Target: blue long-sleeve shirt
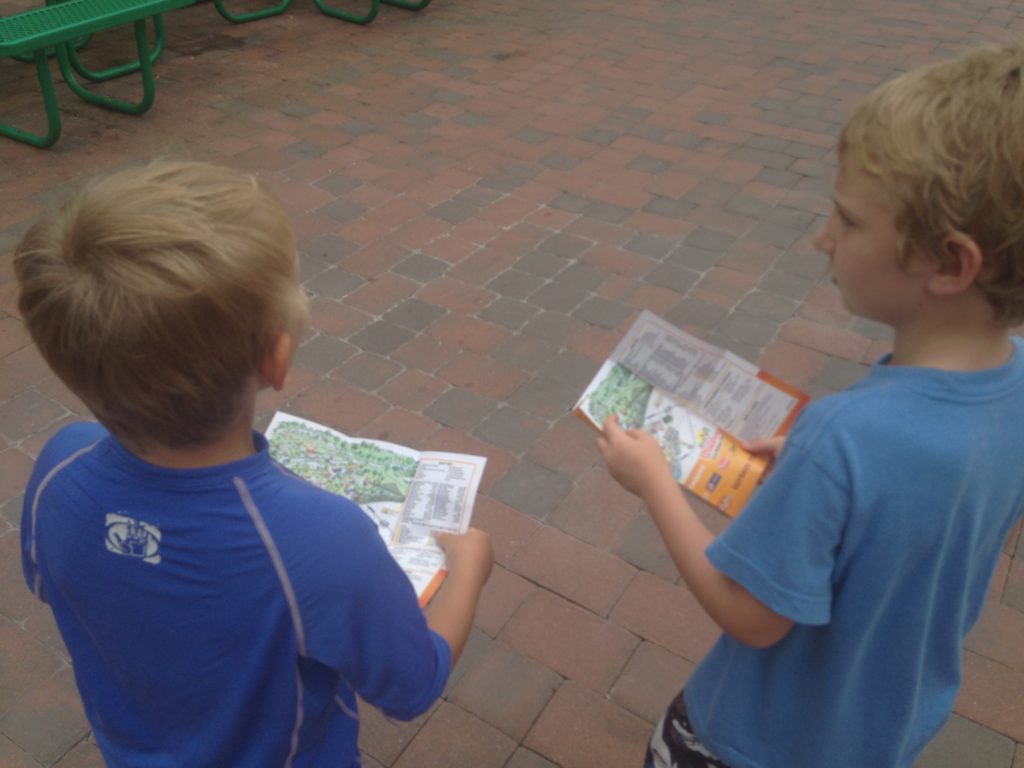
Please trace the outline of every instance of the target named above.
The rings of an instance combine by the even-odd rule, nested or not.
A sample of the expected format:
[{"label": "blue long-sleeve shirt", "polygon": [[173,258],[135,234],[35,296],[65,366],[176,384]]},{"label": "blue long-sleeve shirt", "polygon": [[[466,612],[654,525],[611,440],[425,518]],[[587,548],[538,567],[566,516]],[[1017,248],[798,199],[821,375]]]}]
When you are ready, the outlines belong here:
[{"label": "blue long-sleeve shirt", "polygon": [[358,764],[356,693],[394,717],[407,720],[425,711],[442,692],[450,669],[450,650],[445,640],[428,628],[410,582],[388,553],[373,524],[355,504],[300,480],[271,460],[264,437],[256,434],[256,455],[219,467],[183,470],[161,468],[139,460],[97,424],[76,424],[59,431],[43,449],[30,480],[22,520],[23,565],[28,586],[50,605],[72,659],[84,707],[108,766],[139,768],[229,766],[235,768],[341,766]]}]

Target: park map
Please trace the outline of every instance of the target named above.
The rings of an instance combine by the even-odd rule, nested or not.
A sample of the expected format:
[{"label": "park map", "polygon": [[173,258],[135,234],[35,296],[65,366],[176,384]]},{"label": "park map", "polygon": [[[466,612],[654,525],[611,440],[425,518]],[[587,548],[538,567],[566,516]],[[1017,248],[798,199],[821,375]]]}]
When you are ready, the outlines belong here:
[{"label": "park map", "polygon": [[407,497],[418,462],[413,458],[382,446],[376,441],[344,439],[336,434],[300,421],[285,421],[279,423],[274,431],[271,449],[273,457],[292,471],[321,488],[346,497],[358,504],[377,502],[402,502]]},{"label": "park map", "polygon": [[377,440],[355,438],[317,423],[279,412],[273,418],[267,430],[271,456],[287,469],[324,490],[343,496],[357,504],[375,524],[389,551],[409,578],[423,605],[435,592],[444,576],[445,554],[436,541],[437,532],[464,533],[468,527],[486,458],[445,452],[417,451],[404,446]]}]

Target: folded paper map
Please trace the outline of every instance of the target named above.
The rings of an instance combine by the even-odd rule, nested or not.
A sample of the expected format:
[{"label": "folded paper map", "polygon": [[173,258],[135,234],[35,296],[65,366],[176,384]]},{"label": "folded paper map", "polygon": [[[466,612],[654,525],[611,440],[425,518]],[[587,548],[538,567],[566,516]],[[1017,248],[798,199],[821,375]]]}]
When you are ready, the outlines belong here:
[{"label": "folded paper map", "polygon": [[294,473],[323,489],[346,497],[360,506],[373,521],[392,555],[409,577],[423,606],[433,596],[444,577],[445,556],[435,537],[438,532],[464,533],[468,528],[475,499],[486,461],[484,457],[443,452],[420,452],[393,443],[352,437],[314,422],[279,412],[273,418],[266,432],[272,457]]},{"label": "folded paper map", "polygon": [[732,517],[736,515],[757,487],[766,467],[764,460],[742,449],[741,442],[751,439],[785,434],[808,399],[806,394],[786,384],[739,357],[683,331],[645,310],[612,352],[574,407],[575,413],[599,430],[609,415],[616,413],[623,428],[640,428],[657,437],[673,473],[681,485]]}]

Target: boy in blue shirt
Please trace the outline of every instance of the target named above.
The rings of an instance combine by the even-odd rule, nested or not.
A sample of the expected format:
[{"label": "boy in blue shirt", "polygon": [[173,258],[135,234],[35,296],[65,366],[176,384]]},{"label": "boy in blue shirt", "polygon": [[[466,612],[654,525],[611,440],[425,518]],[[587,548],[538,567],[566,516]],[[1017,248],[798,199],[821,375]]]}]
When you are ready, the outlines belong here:
[{"label": "boy in blue shirt", "polygon": [[911,71],[873,92],[844,127],[838,143],[839,167],[832,213],[814,242],[830,259],[832,277],[848,310],[894,328],[894,348],[856,386],[808,405],[786,441],[761,441],[750,446],[776,460],[771,475],[738,518],[716,539],[699,520],[681,493],[652,437],[609,421],[597,443],[614,478],[645,501],[686,584],[724,633],[659,723],[646,758],[648,767],[677,768],[907,768],[947,719],[961,682],[962,640],[978,618],[1000,550],[1024,507],[1019,441],[1024,431],[1024,343],[1008,333],[1024,313],[1024,48],[978,50],[957,60]]},{"label": "boy in blue shirt", "polygon": [[21,530],[25,578],[38,597],[49,603],[70,654],[88,719],[109,767],[188,767],[358,766],[356,693],[394,718],[410,719],[427,710],[439,695],[468,637],[477,601],[493,562],[489,538],[479,530],[440,539],[448,554],[449,578],[424,615],[409,580],[387,552],[374,526],[356,505],[296,478],[270,458],[265,438],[252,430],[255,396],[262,387],[282,388],[306,317],[293,237],[286,215],[274,196],[251,176],[200,163],[163,162],[118,173],[90,185],[62,210],[33,225],[15,252],[20,311],[35,342],[56,375],[89,406],[100,422],[76,424],[59,431],[42,450],[27,489]]}]

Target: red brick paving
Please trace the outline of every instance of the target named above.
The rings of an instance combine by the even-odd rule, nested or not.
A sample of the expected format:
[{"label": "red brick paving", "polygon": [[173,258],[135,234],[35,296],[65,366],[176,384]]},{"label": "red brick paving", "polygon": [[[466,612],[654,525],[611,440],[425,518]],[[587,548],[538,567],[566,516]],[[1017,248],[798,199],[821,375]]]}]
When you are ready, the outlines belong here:
[{"label": "red brick paving", "polygon": [[573,537],[598,547],[606,548],[640,512],[642,504],[613,480],[604,468],[603,463],[599,463],[580,476],[575,487],[551,514],[547,522]]},{"label": "red brick paving", "polygon": [[499,639],[557,671],[564,677],[576,680],[598,691],[606,691],[616,678],[627,661],[638,641],[634,634],[547,590],[540,590],[532,595],[520,606],[499,635]]},{"label": "red brick paving", "polygon": [[[597,367],[638,309],[651,309],[721,343],[733,344],[769,370],[818,396],[888,350],[886,334],[845,314],[809,239],[828,206],[836,131],[862,94],[892,74],[975,43],[1005,40],[1024,31],[1024,5],[1014,0],[936,4],[860,1],[829,8],[806,0],[755,3],[497,0],[474,4],[436,0],[420,14],[388,7],[365,29],[328,19],[303,1],[282,16],[246,25],[228,25],[208,2],[167,16],[168,49],[156,68],[159,85],[155,108],[137,119],[83,105],[59,85],[65,134],[50,152],[0,139],[0,249],[9,252],[32,218],[97,172],[160,154],[207,159],[257,173],[276,189],[293,218],[304,279],[313,299],[310,337],[284,391],[260,395],[259,422],[280,407],[361,435],[489,456],[475,522],[492,533],[498,564],[483,596],[476,630],[442,702],[411,724],[393,723],[364,706],[361,740],[369,767],[615,768],[638,764],[651,725],[717,634],[678,578],[639,502],[620,491],[603,471],[588,429],[568,414],[579,375]],[[11,266],[4,257],[0,272],[0,766],[94,768],[103,764],[73,694],[65,653],[50,616],[21,584],[17,542],[20,498],[34,455],[53,430],[86,411],[44,367],[17,318]],[[969,754],[971,768],[1024,768],[1024,550],[1017,535],[1007,545],[981,621],[969,639],[957,716],[916,768],[938,768]],[[1,119],[40,120],[32,67],[0,61]],[[438,421],[455,403],[474,404],[461,429]],[[117,51],[113,36],[86,49],[100,59]],[[727,521],[702,505],[699,513],[717,530]]]},{"label": "red brick paving", "polygon": [[[640,572],[617,603],[611,618],[613,622],[626,628],[640,637],[658,644],[683,658],[696,662],[702,658],[711,647],[718,633],[712,621],[700,611],[695,599],[684,586],[673,584],[652,574]],[[662,609],[667,605],[675,606],[677,610],[669,611]]]},{"label": "red brick paving", "polygon": [[586,768],[597,765],[618,766],[641,765],[651,728],[649,724],[577,681],[569,680],[564,683],[527,737],[526,745],[564,768]]},{"label": "red brick paving", "polygon": [[527,657],[500,643],[493,643],[473,667],[465,674],[452,692],[451,701],[518,741],[524,737],[563,680],[560,676],[540,663]]},{"label": "red brick paving", "polygon": [[685,683],[695,665],[688,661],[653,643],[643,642],[637,649],[617,681],[611,693],[612,700],[651,723],[656,723],[665,712],[665,703],[671,700]]},{"label": "red brick paving", "polygon": [[634,576],[635,569],[614,556],[567,535],[552,526],[544,526],[520,549],[511,562],[512,569],[526,578],[581,605],[599,616],[606,617]]},{"label": "red brick paving", "polygon": [[501,768],[516,749],[516,741],[463,708],[452,703],[442,702],[433,715],[419,732],[394,764],[398,768]]},{"label": "red brick paving", "polygon": [[525,600],[538,589],[536,585],[499,565],[495,565],[492,574],[484,590],[475,621],[476,627],[491,636],[497,636]]}]

